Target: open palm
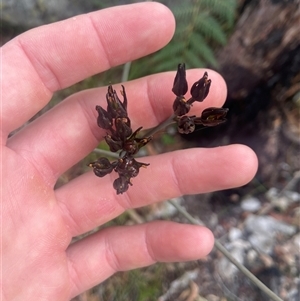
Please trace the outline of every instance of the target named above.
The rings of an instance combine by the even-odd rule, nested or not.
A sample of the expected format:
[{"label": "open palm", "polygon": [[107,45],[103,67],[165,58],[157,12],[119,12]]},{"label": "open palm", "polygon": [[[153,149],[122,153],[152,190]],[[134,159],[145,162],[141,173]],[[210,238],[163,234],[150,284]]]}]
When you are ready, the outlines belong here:
[{"label": "open palm", "polygon": [[[2,47],[2,136],[2,229],[1,233],[2,279],[2,300],[68,300],[83,291],[99,283],[117,271],[131,269],[148,265],[158,261],[175,261],[192,260],[205,256],[213,247],[213,237],[210,231],[203,227],[161,221],[128,227],[113,227],[102,230],[70,245],[72,237],[86,232],[114,218],[129,208],[138,207],[184,194],[199,193],[242,185],[252,178],[257,168],[256,156],[246,146],[236,145],[211,149],[191,149],[150,157],[143,161],[151,164],[146,170],[142,170],[127,192],[117,196],[112,186],[113,177],[97,178],[91,171],[54,190],[54,185],[61,174],[92,151],[105,134],[97,125],[95,106],[105,103],[106,88],[97,88],[76,93],[7,139],[9,133],[20,127],[47,104],[55,91],[62,89],[94,74],[155,51],[164,46],[171,39],[174,29],[174,18],[167,8],[157,3],[143,3],[113,8],[75,17],[64,21],[34,29],[19,36]],[[174,96],[171,91],[174,73],[168,72],[125,83],[129,104],[129,114],[132,120],[132,129],[141,126],[146,128],[153,127],[171,115]],[[196,107],[200,111],[209,106],[221,106],[226,96],[226,88],[223,80],[216,72],[208,71],[213,83],[209,97]],[[204,70],[189,70],[188,77],[192,84],[202,76]]]}]

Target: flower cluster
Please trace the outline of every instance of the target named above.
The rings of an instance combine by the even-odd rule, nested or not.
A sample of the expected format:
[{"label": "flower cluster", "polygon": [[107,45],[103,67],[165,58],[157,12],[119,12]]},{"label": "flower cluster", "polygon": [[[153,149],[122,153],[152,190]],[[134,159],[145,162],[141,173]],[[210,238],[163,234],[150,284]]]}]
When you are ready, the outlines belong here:
[{"label": "flower cluster", "polygon": [[[134,155],[145,145],[152,140],[152,136],[139,138],[137,137],[143,127],[138,128],[135,132],[131,127],[131,122],[128,116],[127,107],[127,98],[124,86],[122,86],[121,93],[123,97],[123,101],[120,100],[116,92],[110,84],[106,95],[107,105],[106,110],[100,106],[95,106],[98,113],[97,122],[98,126],[107,131],[105,138],[111,152],[119,152],[119,156],[118,160],[111,162],[106,158],[102,157],[88,165],[92,168],[96,176],[103,177],[114,171],[118,174],[118,178],[114,180],[113,186],[118,195],[127,191],[131,182],[131,178],[136,177],[139,173],[140,168],[148,166],[149,164],[139,162],[134,159]],[[188,92],[188,85],[186,79],[185,64],[179,64],[172,90],[176,97],[173,105],[174,115],[160,125],[153,129],[150,133],[154,133],[163,126],[167,125],[169,121],[177,123],[178,131],[185,134],[192,133],[195,129],[196,125],[201,125],[205,127],[215,126],[226,121],[225,117],[229,109],[212,107],[204,110],[200,117],[186,115],[194,102],[202,102],[207,96],[209,92],[211,82],[206,71],[203,77],[193,84],[190,91],[191,97],[187,100],[184,95]]]},{"label": "flower cluster", "polygon": [[124,86],[122,86],[123,103],[119,98],[116,92],[110,84],[107,94],[106,93],[107,106],[106,110],[99,106],[95,106],[98,113],[97,123],[100,128],[107,130],[106,136],[104,137],[111,151],[114,152],[120,151],[120,158],[114,162],[110,162],[107,158],[103,157],[100,158],[96,161],[89,164],[93,169],[96,176],[103,177],[113,171],[117,172],[119,176],[114,182],[113,185],[118,194],[125,192],[132,184],[130,180],[138,175],[140,167],[145,167],[150,165],[136,161],[133,157],[139,150],[142,147],[148,143],[153,138],[151,137],[138,138],[137,136],[142,127],[133,132],[131,126],[131,122],[128,116],[127,109],[127,98]]},{"label": "flower cluster", "polygon": [[188,92],[188,86],[186,78],[185,64],[179,64],[176,76],[174,82],[172,90],[176,97],[176,98],[173,104],[173,109],[175,117],[174,119],[177,124],[179,133],[186,134],[192,133],[195,129],[196,125],[201,125],[206,127],[215,126],[225,122],[226,121],[225,117],[229,109],[223,108],[218,108],[212,107],[205,109],[202,113],[200,117],[192,116],[185,116],[190,111],[191,107],[194,102],[201,102],[207,97],[211,85],[211,81],[208,77],[207,71],[204,73],[203,77],[193,84],[190,91],[191,97],[187,100],[184,95]]}]

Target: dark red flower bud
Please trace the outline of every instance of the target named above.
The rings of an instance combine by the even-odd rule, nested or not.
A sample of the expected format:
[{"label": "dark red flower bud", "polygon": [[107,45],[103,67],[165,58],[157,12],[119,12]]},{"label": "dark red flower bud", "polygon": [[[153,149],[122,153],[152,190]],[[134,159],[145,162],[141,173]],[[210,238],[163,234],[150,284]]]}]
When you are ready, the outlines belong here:
[{"label": "dark red flower bud", "polygon": [[175,95],[177,96],[181,96],[185,95],[188,89],[188,85],[186,80],[186,76],[185,65],[184,63],[178,65],[177,72],[174,81],[172,90]]},{"label": "dark red flower bud", "polygon": [[131,156],[137,154],[139,150],[149,142],[152,140],[152,136],[149,137],[141,138],[130,139],[124,142],[123,149],[127,154]]},{"label": "dark red flower bud", "polygon": [[178,132],[182,134],[187,134],[192,133],[195,129],[195,124],[194,120],[195,116],[181,116],[183,117],[178,117],[177,120]]},{"label": "dark red flower bud", "polygon": [[223,123],[226,122],[226,118],[225,118],[229,109],[225,108],[219,108],[211,107],[206,109],[202,112],[201,117],[199,117],[194,120],[196,124],[201,124],[205,126],[215,126]]},{"label": "dark red flower bud", "polygon": [[112,135],[107,135],[104,137],[108,145],[109,145],[110,151],[114,152],[118,152],[117,151],[122,149],[123,145],[123,142],[121,140],[115,139],[117,138],[110,136]]},{"label": "dark red flower bud", "polygon": [[133,185],[130,182],[130,181],[131,180],[124,176],[120,176],[120,177],[116,179],[113,183],[113,186],[117,193],[117,194],[121,194],[127,191],[129,187],[129,185]]},{"label": "dark red flower bud", "polygon": [[150,165],[151,164],[148,164],[136,161],[134,158],[132,161],[131,167],[130,165],[129,169],[129,173],[131,177],[136,177],[138,175],[139,171],[140,168],[142,167],[146,167]]},{"label": "dark red flower bud", "polygon": [[126,113],[127,111],[127,105],[128,101],[127,100],[127,96],[125,91],[125,87],[122,85],[121,95],[122,95],[124,100],[122,104],[124,109],[125,109]]},{"label": "dark red flower bud", "polygon": [[139,138],[136,137],[142,128],[143,127],[139,127],[130,137],[129,136],[125,142],[124,140],[123,149],[127,154],[131,156],[136,154],[139,150],[149,142],[152,140],[152,136],[149,137]]},{"label": "dark red flower bud", "polygon": [[93,169],[93,170],[96,176],[101,177],[103,177],[108,174],[111,173],[114,168],[116,164],[115,163],[111,164],[107,158],[103,157],[102,157],[97,160],[98,161],[92,162],[87,166],[94,168]]},{"label": "dark red flower bud", "polygon": [[173,104],[173,110],[175,115],[177,116],[181,116],[187,114],[190,110],[191,106],[182,95],[181,97],[177,96]]},{"label": "dark red flower bud", "polygon": [[111,116],[112,118],[123,117],[127,117],[127,98],[126,96],[124,86],[123,89],[122,93],[124,96],[124,103],[122,103],[117,94],[115,90],[114,91],[111,85],[108,88],[108,93],[106,94],[107,104],[107,111],[110,117]]},{"label": "dark red flower bud", "polygon": [[100,106],[97,105],[96,108],[97,111],[99,115],[98,114],[97,122],[98,126],[103,129],[111,129],[112,125],[112,119],[106,110],[105,110]]},{"label": "dark red flower bud", "polygon": [[207,72],[205,72],[202,78],[198,81],[194,83],[192,87],[190,92],[192,96],[191,103],[195,101],[197,101],[202,102],[207,96],[209,92],[209,89],[211,84],[211,80],[207,78],[209,77],[208,76]]},{"label": "dark red flower bud", "polygon": [[115,171],[118,172],[119,175],[123,175],[128,177],[129,178],[135,177],[138,175],[140,167],[145,167],[149,165],[150,164],[142,163],[137,161],[133,158],[132,157],[124,156],[124,157],[119,159],[117,164],[115,168]]},{"label": "dark red flower bud", "polygon": [[115,121],[116,133],[120,139],[124,141],[131,135],[132,135],[132,130],[130,126],[130,121],[128,117],[125,117],[121,118],[116,118]]}]

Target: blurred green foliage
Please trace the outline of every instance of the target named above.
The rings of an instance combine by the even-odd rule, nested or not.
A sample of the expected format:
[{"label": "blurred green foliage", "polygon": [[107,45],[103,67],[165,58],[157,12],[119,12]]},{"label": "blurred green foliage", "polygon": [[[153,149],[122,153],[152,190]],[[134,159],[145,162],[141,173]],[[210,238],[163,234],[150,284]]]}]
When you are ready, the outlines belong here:
[{"label": "blurred green foliage", "polygon": [[99,285],[98,292],[100,291],[101,300],[105,300],[118,301],[123,300],[146,301],[156,301],[161,294],[162,288],[164,280],[164,276],[166,272],[166,267],[162,264],[158,263],[152,266],[140,269],[133,270],[126,272],[121,272],[106,280],[103,284]]},{"label": "blurred green foliage", "polygon": [[214,67],[218,66],[214,53],[217,48],[226,44],[227,37],[233,27],[237,9],[237,0],[187,0],[189,1],[176,2],[169,7],[174,13],[176,20],[176,31],[174,37],[168,45],[154,54],[133,62],[131,68],[129,75],[129,79],[136,78],[158,72],[172,70],[176,69],[177,64],[181,62],[185,62],[187,68],[196,68],[209,66]]},{"label": "blurred green foliage", "polygon": [[[176,20],[176,30],[173,38],[167,46],[153,54],[147,56],[132,62],[128,75],[128,79],[133,79],[163,71],[175,70],[179,62],[185,62],[187,69],[191,68],[208,67],[217,68],[218,64],[215,55],[215,51],[220,47],[226,44],[228,36],[233,28],[237,12],[237,0],[197,0],[175,1],[161,0],[160,2],[168,6],[172,11]],[[94,4],[98,9],[116,5],[114,2],[94,0]],[[105,72],[112,78],[111,83],[122,81],[122,76],[116,77],[115,70]],[[126,3],[132,3],[137,1],[123,1]]]}]

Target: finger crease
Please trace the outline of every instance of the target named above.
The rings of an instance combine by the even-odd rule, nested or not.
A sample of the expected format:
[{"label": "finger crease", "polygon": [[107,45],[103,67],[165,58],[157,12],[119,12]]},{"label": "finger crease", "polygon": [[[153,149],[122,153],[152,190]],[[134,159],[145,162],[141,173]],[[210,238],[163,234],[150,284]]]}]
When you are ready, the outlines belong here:
[{"label": "finger crease", "polygon": [[[94,30],[96,34],[99,45],[99,49],[102,48],[105,54],[105,57],[107,62],[107,66],[105,66],[105,69],[109,69],[111,68],[113,64],[112,65],[111,60],[109,54],[109,53],[104,45],[104,44],[101,39],[96,26],[91,16],[89,14],[87,15],[92,27]],[[102,57],[101,59],[103,59]]]},{"label": "finger crease", "polygon": [[69,255],[68,257],[68,268],[71,281],[74,287],[73,291],[78,292],[82,291],[81,290],[80,286],[79,288],[80,278],[81,278],[80,275],[82,272],[83,271],[79,271],[76,269],[76,265],[73,260]]},{"label": "finger crease", "polygon": [[110,242],[107,238],[107,236],[105,236],[105,243],[104,241],[105,247],[105,255],[106,261],[110,267],[114,272],[114,273],[121,270],[121,265],[115,252],[114,251]]},{"label": "finger crease", "polygon": [[183,190],[181,186],[179,178],[179,174],[182,173],[179,166],[178,165],[177,156],[172,156],[171,163],[170,161],[171,167],[171,171],[170,175],[173,181],[174,185],[174,187],[178,190],[174,193],[177,195],[181,195],[183,194]]},{"label": "finger crease", "polygon": [[[153,100],[151,100],[151,93],[152,95],[151,91],[152,89],[150,87],[149,82],[149,78],[146,82],[146,92],[148,96],[149,101],[151,110],[151,114],[148,113],[149,116],[154,116],[155,118],[155,123],[158,124],[160,122],[158,118],[157,117],[155,106],[153,102]],[[153,97],[152,99],[154,99]]]},{"label": "finger crease", "polygon": [[22,44],[22,40],[20,39],[18,39],[18,43],[17,44],[25,55],[25,56],[29,61],[31,65],[40,79],[43,84],[51,94],[52,93],[55,92],[47,86],[40,73],[36,67],[34,66],[38,65],[42,66],[48,70],[50,71],[50,75],[51,75],[55,82],[55,85],[53,85],[58,87],[58,90],[62,89],[62,86],[58,78],[53,71],[50,65],[46,64],[46,66],[40,61],[38,60],[38,56],[34,56],[33,60],[27,51],[26,52],[26,47]]},{"label": "finger crease", "polygon": [[153,263],[157,262],[158,260],[155,258],[154,253],[151,247],[151,243],[149,241],[149,235],[147,230],[148,228],[147,226],[144,236],[144,241],[147,253],[152,261],[153,261]]}]

